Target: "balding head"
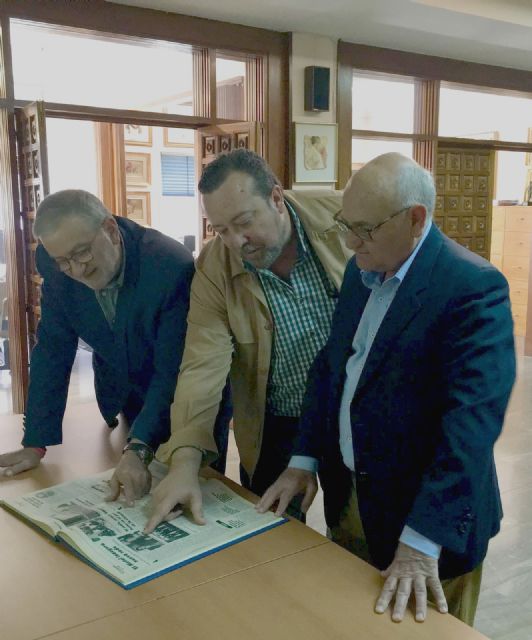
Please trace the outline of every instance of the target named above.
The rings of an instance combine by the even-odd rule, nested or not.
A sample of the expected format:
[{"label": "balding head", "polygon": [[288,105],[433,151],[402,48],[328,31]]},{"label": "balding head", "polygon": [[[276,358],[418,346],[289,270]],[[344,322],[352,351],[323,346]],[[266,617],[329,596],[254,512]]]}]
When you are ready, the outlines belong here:
[{"label": "balding head", "polygon": [[393,274],[408,257],[419,241],[426,225],[432,217],[435,201],[435,190],[433,178],[429,173],[414,161],[398,153],[388,153],[377,157],[352,176],[344,192],[342,219],[351,230],[347,238],[347,245],[355,251],[357,263],[360,268]]},{"label": "balding head", "polygon": [[416,205],[421,205],[426,208],[427,220],[432,218],[435,202],[435,190],[433,178],[431,174],[414,161],[398,153],[389,153],[378,156],[352,176],[344,192],[344,209],[346,201],[351,204],[351,200],[356,200],[357,206],[365,211],[367,216],[376,216],[374,220],[365,218],[369,222],[379,222],[384,212],[389,212]]}]

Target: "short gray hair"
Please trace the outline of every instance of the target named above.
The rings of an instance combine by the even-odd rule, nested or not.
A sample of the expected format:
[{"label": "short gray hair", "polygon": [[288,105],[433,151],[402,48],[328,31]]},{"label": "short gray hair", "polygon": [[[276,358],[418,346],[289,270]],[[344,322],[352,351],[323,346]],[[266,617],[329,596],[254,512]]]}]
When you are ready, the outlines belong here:
[{"label": "short gray hair", "polygon": [[76,189],[69,189],[56,192],[46,197],[38,207],[33,228],[33,233],[36,238],[40,238],[56,231],[60,224],[68,218],[75,217],[85,222],[89,228],[95,230],[99,228],[105,219],[112,215],[98,198],[87,191]]},{"label": "short gray hair", "polygon": [[436,195],[434,180],[432,174],[418,164],[413,162],[406,162],[399,165],[395,190],[395,195],[397,198],[398,206],[411,207],[417,204],[423,205],[426,209],[427,213],[427,221],[431,220],[434,212]]}]

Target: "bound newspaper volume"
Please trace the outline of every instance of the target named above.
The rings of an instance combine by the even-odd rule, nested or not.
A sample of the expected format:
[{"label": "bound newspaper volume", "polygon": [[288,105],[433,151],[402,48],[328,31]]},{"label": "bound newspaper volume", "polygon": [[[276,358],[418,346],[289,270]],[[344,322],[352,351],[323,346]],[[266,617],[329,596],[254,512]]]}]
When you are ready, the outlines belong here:
[{"label": "bound newspaper volume", "polygon": [[[138,585],[286,521],[270,513],[258,514],[251,503],[234,492],[216,479],[202,480],[204,513],[207,524],[201,526],[182,516],[171,522],[162,522],[149,536],[142,533],[148,516],[148,496],[138,501],[134,507],[127,507],[121,502],[106,502],[105,498],[113,469],[95,476],[79,479],[2,501],[2,506],[53,537],[57,542],[65,545],[90,565],[126,589],[130,589]],[[163,476],[166,468],[156,462],[150,466],[155,485]]]}]

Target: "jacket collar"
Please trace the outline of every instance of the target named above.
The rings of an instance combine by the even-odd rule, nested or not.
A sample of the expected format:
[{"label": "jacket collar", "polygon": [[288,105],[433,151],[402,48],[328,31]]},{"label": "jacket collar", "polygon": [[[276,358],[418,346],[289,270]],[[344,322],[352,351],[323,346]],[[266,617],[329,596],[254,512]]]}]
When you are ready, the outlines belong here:
[{"label": "jacket collar", "polygon": [[[356,394],[358,395],[384,360],[388,350],[392,349],[397,338],[408,325],[420,310],[424,292],[427,288],[435,262],[443,244],[444,236],[434,224],[420,249],[396,294],[389,310],[380,326],[370,351],[357,387]],[[359,320],[365,305],[359,305],[358,310],[362,309],[357,316],[355,323]]]},{"label": "jacket collar", "polygon": [[[298,218],[311,244],[313,239],[317,237],[322,238],[332,231],[336,239],[338,234],[336,226],[331,220],[333,214],[341,208],[341,196],[339,191],[310,190],[305,192],[291,191],[284,191],[285,205],[290,208]],[[243,274],[250,275],[239,256],[228,249],[231,278],[234,278]],[[331,217],[323,216],[324,206],[331,212]],[[298,215],[301,210],[305,212],[304,216]]]}]

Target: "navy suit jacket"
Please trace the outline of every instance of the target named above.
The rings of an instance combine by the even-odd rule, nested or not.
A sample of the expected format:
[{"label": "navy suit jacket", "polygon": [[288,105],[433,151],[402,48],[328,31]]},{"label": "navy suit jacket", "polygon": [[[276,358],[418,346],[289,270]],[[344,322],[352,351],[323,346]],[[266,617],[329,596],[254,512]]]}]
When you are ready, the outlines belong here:
[{"label": "navy suit jacket", "polygon": [[[372,560],[381,570],[387,567],[392,559],[405,523],[441,546],[440,574],[443,579],[468,572],[484,559],[490,537],[498,533],[502,512],[493,455],[494,444],[501,431],[506,408],[515,377],[515,360],[513,332],[507,281],[491,264],[447,238],[434,225],[403,280],[375,338],[351,405],[351,420],[359,509]],[[302,415],[300,436],[294,454],[318,457],[328,525],[334,527],[351,491],[351,475],[343,463],[339,446],[338,414],[353,338],[370,292],[361,282],[360,272],[353,258],[348,264],[332,324],[329,340],[311,368]]]},{"label": "navy suit jacket", "polygon": [[173,400],[184,344],[190,285],[194,270],[193,255],[179,243],[155,230],[145,228],[125,218],[116,217],[126,256],[124,281],[118,295],[115,322],[111,329],[92,290],[60,272],[41,244],[37,249],[37,267],[43,278],[41,306],[42,315],[37,332],[37,343],[31,355],[30,382],[23,442],[25,446],[46,446],[62,442],[62,424],[71,371],[80,337],[92,348],[96,396],[102,416],[109,421],[117,415],[132,394],[140,404],[140,410],[131,427],[130,436],[139,438],[155,447],[169,437],[170,423],[169,409]]}]

